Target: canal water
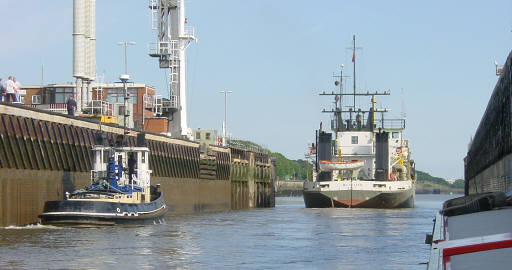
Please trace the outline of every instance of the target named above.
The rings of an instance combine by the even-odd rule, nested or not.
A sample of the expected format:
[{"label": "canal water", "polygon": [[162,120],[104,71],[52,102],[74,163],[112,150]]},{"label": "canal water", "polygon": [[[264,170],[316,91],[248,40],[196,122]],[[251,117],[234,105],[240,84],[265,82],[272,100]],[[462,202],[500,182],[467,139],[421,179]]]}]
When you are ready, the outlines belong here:
[{"label": "canal water", "polygon": [[444,195],[416,195],[416,208],[393,210],[361,209],[305,209],[301,197],[277,198],[275,208],[188,215],[168,216],[165,224],[142,226],[103,228],[59,228],[39,226],[0,228],[0,269],[426,269],[429,246],[424,244],[425,234],[432,230],[432,220],[444,200],[455,197]]}]

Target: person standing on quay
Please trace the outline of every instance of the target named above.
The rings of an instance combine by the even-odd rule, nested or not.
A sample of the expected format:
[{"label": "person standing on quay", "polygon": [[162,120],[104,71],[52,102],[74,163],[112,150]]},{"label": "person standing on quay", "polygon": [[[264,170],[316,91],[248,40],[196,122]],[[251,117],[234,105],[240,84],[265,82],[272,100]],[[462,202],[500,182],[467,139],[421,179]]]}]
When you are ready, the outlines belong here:
[{"label": "person standing on quay", "polygon": [[0,102],[3,102],[4,101],[5,91],[6,90],[3,83],[2,82],[2,78],[0,78]]},{"label": "person standing on quay", "polygon": [[21,103],[20,91],[21,89],[21,83],[18,81],[17,81],[16,77],[13,77],[14,86],[15,92],[15,102],[20,103]]},{"label": "person standing on quay", "polygon": [[6,92],[6,101],[11,103],[16,101],[15,90],[15,85],[13,79],[12,81],[12,76],[10,76],[9,75],[8,80],[5,84]]},{"label": "person standing on quay", "polygon": [[76,101],[75,101],[73,96],[70,96],[67,101],[67,109],[68,115],[73,116],[74,116],[74,111],[77,107],[77,105]]}]

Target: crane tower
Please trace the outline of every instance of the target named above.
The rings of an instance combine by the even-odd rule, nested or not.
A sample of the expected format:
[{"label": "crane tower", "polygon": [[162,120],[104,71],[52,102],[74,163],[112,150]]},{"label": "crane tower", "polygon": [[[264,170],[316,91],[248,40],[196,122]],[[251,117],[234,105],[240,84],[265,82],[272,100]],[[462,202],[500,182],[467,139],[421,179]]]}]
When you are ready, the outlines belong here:
[{"label": "crane tower", "polygon": [[196,41],[193,28],[185,26],[186,22],[184,0],[149,0],[149,6],[151,14],[152,29],[157,31],[157,41],[150,44],[150,49],[149,56],[159,58],[159,68],[169,69],[169,97],[164,99],[162,103],[162,115],[168,119],[168,131],[172,137],[182,138],[187,136],[188,127],[187,122],[186,85],[186,49],[192,41]]}]

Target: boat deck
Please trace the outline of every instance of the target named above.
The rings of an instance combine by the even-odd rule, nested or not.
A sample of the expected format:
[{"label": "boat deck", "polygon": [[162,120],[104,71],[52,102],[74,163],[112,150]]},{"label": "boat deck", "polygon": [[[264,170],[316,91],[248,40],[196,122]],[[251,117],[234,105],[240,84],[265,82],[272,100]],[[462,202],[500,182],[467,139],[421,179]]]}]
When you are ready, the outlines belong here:
[{"label": "boat deck", "polygon": [[512,264],[512,207],[505,207],[498,209],[455,216],[443,216],[441,213],[436,216],[429,262],[428,269],[509,269]]}]

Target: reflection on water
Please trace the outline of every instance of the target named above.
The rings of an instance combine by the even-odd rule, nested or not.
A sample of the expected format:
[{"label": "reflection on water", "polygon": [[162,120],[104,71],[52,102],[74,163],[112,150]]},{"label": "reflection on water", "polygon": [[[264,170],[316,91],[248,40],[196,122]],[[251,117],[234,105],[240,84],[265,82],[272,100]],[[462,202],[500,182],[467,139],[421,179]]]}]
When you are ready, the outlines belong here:
[{"label": "reflection on water", "polygon": [[277,198],[275,209],[261,209],[205,214],[166,216],[166,224],[105,228],[58,228],[45,226],[11,227],[0,229],[0,269],[46,269],[50,268],[67,269],[239,269],[426,269],[424,264],[428,259],[428,246],[424,244],[425,233],[432,230],[432,219],[444,200],[454,197],[442,195],[417,195],[415,209],[382,210],[372,209],[305,209],[301,197]]}]

